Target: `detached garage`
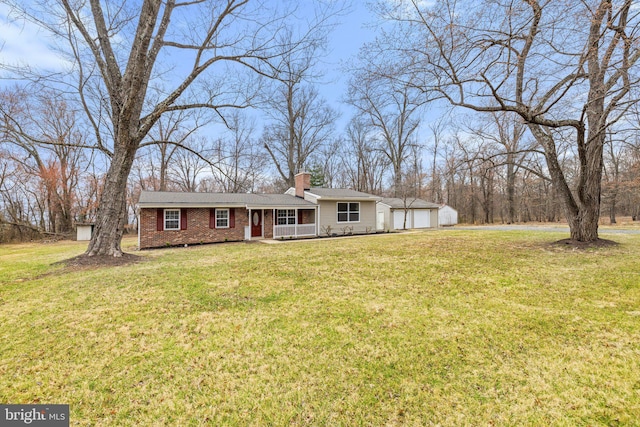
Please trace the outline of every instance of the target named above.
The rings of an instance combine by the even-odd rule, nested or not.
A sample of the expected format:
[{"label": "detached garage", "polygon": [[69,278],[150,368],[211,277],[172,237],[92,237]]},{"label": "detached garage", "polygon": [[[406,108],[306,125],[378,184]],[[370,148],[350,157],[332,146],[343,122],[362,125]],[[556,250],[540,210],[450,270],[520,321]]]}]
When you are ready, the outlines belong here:
[{"label": "detached garage", "polygon": [[415,198],[410,198],[406,199],[400,198],[383,198],[377,205],[377,226],[378,230],[396,230],[420,228],[438,228],[438,211],[439,205]]}]

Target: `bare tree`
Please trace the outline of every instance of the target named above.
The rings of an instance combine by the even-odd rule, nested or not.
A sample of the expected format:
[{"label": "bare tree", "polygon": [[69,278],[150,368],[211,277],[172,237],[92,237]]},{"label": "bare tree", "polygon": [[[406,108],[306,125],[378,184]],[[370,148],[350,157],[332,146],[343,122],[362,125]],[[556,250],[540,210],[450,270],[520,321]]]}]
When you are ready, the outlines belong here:
[{"label": "bare tree", "polygon": [[311,168],[312,176],[312,186],[316,186],[313,182],[314,177],[313,170],[316,169],[321,178],[319,184],[326,188],[338,188],[345,187],[345,181],[343,165],[343,161],[345,141],[339,138],[336,138],[324,144],[313,157]]},{"label": "bare tree", "polygon": [[535,145],[527,144],[524,136],[526,128],[518,116],[511,113],[499,112],[493,112],[483,116],[480,121],[467,126],[468,132],[483,141],[483,152],[477,155],[487,165],[489,161],[494,169],[505,168],[506,222],[511,223],[515,222],[517,209],[516,202],[516,179],[518,171],[525,166],[527,155],[537,151]]},{"label": "bare tree", "polygon": [[227,121],[229,135],[214,141],[210,159],[214,166],[211,171],[217,191],[232,192],[255,192],[257,182],[263,175],[268,162],[260,148],[258,142],[254,137],[255,125],[253,120],[239,112],[234,112]]},{"label": "bare tree", "polygon": [[443,141],[444,133],[448,123],[447,118],[442,117],[429,125],[432,136],[432,142],[430,152],[432,157],[431,161],[429,199],[433,202],[437,203],[442,201],[442,185],[438,165],[438,157]]},{"label": "bare tree", "polygon": [[348,149],[349,155],[344,158],[344,167],[349,178],[349,186],[359,191],[377,194],[382,194],[383,179],[389,164],[387,157],[377,147],[377,143],[373,135],[373,127],[368,124],[363,118],[356,116],[349,123],[346,130]]},{"label": "bare tree", "polygon": [[[580,2],[540,2],[536,0],[458,1],[450,0],[433,3],[410,0],[402,3],[408,7],[395,8],[383,7],[386,17],[398,23],[402,40],[397,39],[383,47],[399,53],[395,76],[410,73],[406,80],[418,73],[423,77],[420,86],[428,93],[436,92],[453,104],[481,112],[507,111],[519,115],[544,151],[548,170],[558,195],[562,200],[572,239],[585,242],[597,240],[600,209],[603,151],[607,128],[618,119],[623,112],[637,101],[629,91],[637,81],[635,71],[640,52],[637,36],[639,19],[633,0],[596,0]],[[556,139],[557,130],[569,129],[577,152],[577,178],[572,188],[562,166]]]},{"label": "bare tree", "polygon": [[185,142],[199,129],[202,123],[198,114],[198,110],[189,109],[187,110],[171,111],[159,118],[155,126],[152,128],[147,136],[146,141],[141,144],[141,148],[148,145],[152,151],[155,151],[155,156],[150,156],[150,166],[154,174],[158,175],[158,191],[166,191],[169,171],[172,160],[181,147],[188,146]]},{"label": "bare tree", "polygon": [[338,116],[337,112],[322,99],[314,87],[304,87],[296,88],[297,84],[285,87],[280,92],[280,103],[272,105],[272,112],[279,115],[273,117],[274,121],[266,127],[262,139],[262,143],[276,167],[277,172],[289,187],[294,185],[294,175],[305,167],[312,154],[316,152],[325,144],[329,143],[333,137],[334,123]]},{"label": "bare tree", "polygon": [[[0,142],[7,143],[7,156],[23,173],[35,178],[39,190],[31,200],[40,205],[40,219],[38,223],[42,231],[65,234],[71,232],[77,211],[77,191],[80,179],[87,167],[88,162],[83,149],[87,144],[82,130],[79,126],[77,114],[61,97],[49,91],[32,95],[20,89],[2,91],[0,95],[0,111],[1,117],[0,128],[2,135]],[[31,179],[15,182],[19,186],[29,186]]]},{"label": "bare tree", "polygon": [[[207,161],[187,150],[178,150],[172,163],[167,173],[170,180],[180,191],[189,192],[194,192],[198,189],[200,180],[202,176],[207,170],[209,165]],[[207,151],[208,142],[203,138],[199,139],[184,141],[184,145],[199,153],[203,153]]]},{"label": "bare tree", "polygon": [[621,163],[624,147],[613,136],[609,131],[608,131],[605,155],[603,193],[603,200],[608,205],[610,222],[612,224],[617,224],[616,211],[618,199],[622,184],[621,181]]},{"label": "bare tree", "polygon": [[[268,95],[265,112],[269,120],[264,130],[261,142],[272,161],[280,177],[288,188],[294,186],[294,176],[305,167],[313,154],[317,152],[322,146],[331,142],[333,138],[334,126],[338,113],[320,96],[314,83],[320,76],[316,68],[319,55],[325,48],[326,39],[322,39],[310,49],[302,52],[290,51],[282,56],[278,69],[278,79]],[[285,47],[291,43],[288,36],[283,42]]]},{"label": "bare tree", "polygon": [[355,72],[349,84],[348,103],[354,106],[360,115],[375,131],[380,141],[379,149],[388,159],[392,169],[393,192],[396,197],[400,196],[403,177],[403,170],[406,161],[410,154],[410,146],[415,143],[416,134],[419,124],[420,107],[423,105],[421,92],[415,89],[413,82],[400,82],[396,80],[371,74],[368,67]]},{"label": "bare tree", "polygon": [[[95,230],[85,255],[122,256],[120,243],[127,217],[126,206],[126,185],[138,148],[164,114],[191,109],[205,109],[221,116],[226,107],[244,107],[251,104],[255,94],[247,84],[240,85],[235,77],[246,71],[254,75],[275,76],[274,64],[283,53],[279,44],[279,34],[286,28],[286,19],[293,19],[290,4],[281,4],[276,8],[269,8],[260,2],[241,0],[187,2],[144,0],[138,3],[94,0],[75,2],[64,0],[22,3],[5,0],[22,16],[38,24],[55,36],[57,42],[66,42],[69,48],[65,50],[75,78],[65,80],[68,89],[74,88],[94,130],[95,145],[111,157],[97,214]],[[317,3],[314,23],[298,30],[287,50],[294,51],[303,50],[315,43],[314,37],[327,23],[329,10],[325,3]],[[36,72],[34,77],[42,79],[44,72]],[[166,66],[171,58],[174,65]]]}]

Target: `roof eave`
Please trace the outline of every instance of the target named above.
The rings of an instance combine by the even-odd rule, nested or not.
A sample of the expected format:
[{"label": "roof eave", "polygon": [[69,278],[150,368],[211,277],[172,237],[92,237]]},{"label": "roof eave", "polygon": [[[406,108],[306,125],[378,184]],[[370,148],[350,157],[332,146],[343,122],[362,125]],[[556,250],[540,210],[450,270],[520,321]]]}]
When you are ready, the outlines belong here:
[{"label": "roof eave", "polygon": [[243,208],[247,205],[243,203],[203,203],[181,202],[145,202],[143,203],[138,203],[138,207],[141,209],[162,208],[218,208],[216,207],[225,208]]},{"label": "roof eave", "polygon": [[326,196],[322,197],[317,197],[318,200],[329,201],[368,201],[375,202],[380,200],[380,198],[368,197],[333,197]]},{"label": "roof eave", "polygon": [[272,205],[247,205],[246,208],[249,209],[316,209],[316,205],[312,204],[306,205],[290,205],[292,204],[280,205],[274,204]]},{"label": "roof eave", "polygon": [[305,191],[305,195],[309,195],[317,200],[330,201],[339,201],[343,200],[350,201],[380,201],[383,199],[378,196],[342,196],[344,197],[336,196],[322,196],[312,192],[313,191]]}]

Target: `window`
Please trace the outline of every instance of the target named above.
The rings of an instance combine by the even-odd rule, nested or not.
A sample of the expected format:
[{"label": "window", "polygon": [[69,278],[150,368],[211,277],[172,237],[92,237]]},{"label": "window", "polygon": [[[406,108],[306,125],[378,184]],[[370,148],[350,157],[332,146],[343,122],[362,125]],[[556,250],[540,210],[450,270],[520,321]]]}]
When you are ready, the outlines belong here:
[{"label": "window", "polygon": [[295,210],[278,210],[277,213],[277,225],[292,225],[296,223],[296,215]]},{"label": "window", "polygon": [[164,230],[180,230],[180,210],[177,209],[173,210],[166,209],[164,212]]},{"label": "window", "polygon": [[337,203],[337,222],[359,222],[360,220],[359,203],[355,202],[356,203]]},{"label": "window", "polygon": [[229,209],[216,209],[216,228],[229,228]]}]

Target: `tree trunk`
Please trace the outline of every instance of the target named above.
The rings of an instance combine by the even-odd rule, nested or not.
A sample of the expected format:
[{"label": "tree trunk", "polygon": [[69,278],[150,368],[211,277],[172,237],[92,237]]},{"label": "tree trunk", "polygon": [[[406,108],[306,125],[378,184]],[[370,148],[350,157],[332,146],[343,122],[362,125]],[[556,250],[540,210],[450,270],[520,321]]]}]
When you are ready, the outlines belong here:
[{"label": "tree trunk", "polygon": [[599,206],[594,206],[586,207],[576,214],[578,215],[566,216],[569,224],[571,239],[582,242],[592,242],[598,240],[598,228]]},{"label": "tree trunk", "polygon": [[515,184],[516,176],[514,164],[513,154],[509,153],[507,156],[507,171],[506,182],[507,204],[507,223],[512,225],[515,221]]},{"label": "tree trunk", "polygon": [[571,201],[566,194],[562,194],[564,212],[570,228],[571,239],[582,242],[592,242],[598,240],[598,231],[600,211],[600,185],[599,176],[595,171],[591,171],[591,175],[585,180],[584,184],[579,187],[577,192],[580,194],[580,201],[576,204],[572,197]]},{"label": "tree trunk", "polygon": [[85,256],[111,256],[118,257],[122,256],[121,241],[127,220],[126,203],[126,191],[128,178],[136,152],[136,144],[130,143],[124,148],[116,149],[113,156],[99,204],[94,231]]},{"label": "tree trunk", "polygon": [[476,200],[475,183],[472,175],[470,179],[470,190],[471,188],[470,202],[471,224],[476,224]]},{"label": "tree trunk", "polygon": [[611,201],[610,205],[610,209],[609,213],[610,221],[611,224],[615,224],[617,223],[616,218],[616,201],[615,196],[614,196]]},{"label": "tree trunk", "polygon": [[553,185],[561,200],[565,217],[569,225],[571,239],[582,242],[592,242],[598,240],[598,224],[600,212],[601,188],[601,182],[603,162],[603,138],[596,134],[583,143],[584,134],[579,131],[577,137],[579,142],[584,148],[579,152],[580,164],[580,177],[576,186],[575,196],[569,187],[559,162],[553,137],[539,126],[534,124],[529,124],[529,128],[544,148],[548,168]]},{"label": "tree trunk", "polygon": [[394,197],[402,197],[402,177],[401,166],[398,162],[394,162],[393,165],[393,175]]}]

